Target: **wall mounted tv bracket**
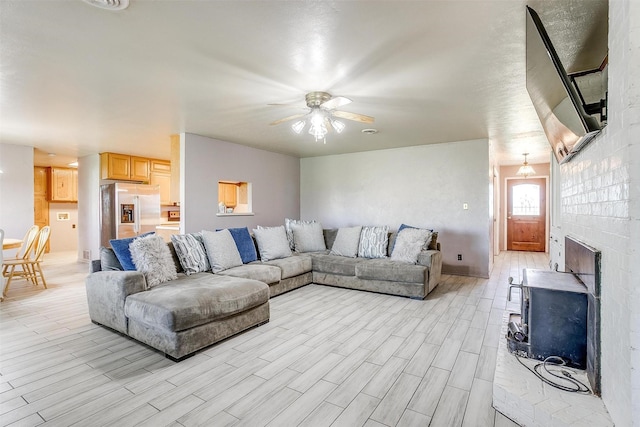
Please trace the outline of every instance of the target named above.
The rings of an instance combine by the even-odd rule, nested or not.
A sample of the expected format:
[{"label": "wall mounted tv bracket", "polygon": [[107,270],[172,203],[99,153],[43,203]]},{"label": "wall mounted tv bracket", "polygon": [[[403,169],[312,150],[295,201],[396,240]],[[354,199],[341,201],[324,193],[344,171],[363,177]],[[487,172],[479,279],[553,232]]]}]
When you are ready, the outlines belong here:
[{"label": "wall mounted tv bracket", "polygon": [[600,123],[607,123],[607,118],[608,90],[605,93],[605,97],[598,102],[587,104],[579,87],[576,80],[578,78],[597,73],[602,72],[608,63],[608,55],[603,61],[599,68],[576,73],[570,74],[568,76],[578,95],[582,103],[585,112],[590,115],[600,115]]}]

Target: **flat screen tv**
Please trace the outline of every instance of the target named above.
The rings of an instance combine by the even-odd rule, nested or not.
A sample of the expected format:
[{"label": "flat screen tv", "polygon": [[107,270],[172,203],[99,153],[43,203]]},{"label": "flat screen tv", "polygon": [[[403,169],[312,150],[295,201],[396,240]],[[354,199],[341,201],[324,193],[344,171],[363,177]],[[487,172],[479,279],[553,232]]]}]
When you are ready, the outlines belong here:
[{"label": "flat screen tv", "polygon": [[548,140],[559,163],[567,162],[582,148],[592,140],[601,130],[600,124],[596,118],[586,113],[583,105],[564,68],[538,15],[534,10],[527,6],[526,31],[526,87]]}]

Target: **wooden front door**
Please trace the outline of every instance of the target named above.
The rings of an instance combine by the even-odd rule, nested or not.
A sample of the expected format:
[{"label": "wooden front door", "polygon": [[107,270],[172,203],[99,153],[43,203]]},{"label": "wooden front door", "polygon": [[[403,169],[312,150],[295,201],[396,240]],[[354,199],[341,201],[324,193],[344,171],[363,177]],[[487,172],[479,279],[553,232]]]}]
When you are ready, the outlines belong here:
[{"label": "wooden front door", "polygon": [[516,179],[507,181],[507,250],[545,252],[546,196],[546,187],[544,178],[530,178],[528,179]]}]

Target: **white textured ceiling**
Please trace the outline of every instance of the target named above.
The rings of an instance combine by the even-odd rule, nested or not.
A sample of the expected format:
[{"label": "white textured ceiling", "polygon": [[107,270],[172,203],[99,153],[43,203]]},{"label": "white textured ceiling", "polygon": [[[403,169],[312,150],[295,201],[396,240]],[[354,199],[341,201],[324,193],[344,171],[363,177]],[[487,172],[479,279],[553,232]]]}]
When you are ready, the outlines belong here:
[{"label": "white textured ceiling", "polygon": [[[598,68],[607,52],[607,0],[510,1],[169,1],[131,0],[129,8],[118,12],[101,10],[78,0],[0,0],[0,142],[35,146],[41,153],[56,152],[60,160],[105,151],[169,158],[169,134],[188,132],[302,157],[485,138],[489,138],[500,164],[518,164],[524,151],[531,153],[531,163],[549,161],[549,147],[525,88],[525,4],[537,9],[568,71]],[[295,135],[287,124],[268,126],[271,121],[300,112],[306,92],[319,90],[351,98],[354,102],[342,109],[376,117],[373,126],[349,121],[342,135],[329,134],[326,145],[314,141],[310,135]],[[367,126],[380,130],[375,136],[360,133]],[[267,104],[292,102],[298,105],[278,107]]]}]

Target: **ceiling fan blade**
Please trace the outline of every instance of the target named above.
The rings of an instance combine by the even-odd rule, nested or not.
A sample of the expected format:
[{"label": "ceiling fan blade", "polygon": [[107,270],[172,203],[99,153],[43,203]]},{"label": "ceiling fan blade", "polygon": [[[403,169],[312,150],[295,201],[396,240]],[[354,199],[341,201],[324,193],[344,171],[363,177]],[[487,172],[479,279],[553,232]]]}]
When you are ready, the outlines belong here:
[{"label": "ceiling fan blade", "polygon": [[344,97],[339,96],[337,97],[331,98],[331,99],[321,104],[320,107],[321,107],[328,110],[332,110],[351,103],[352,101],[351,99]]},{"label": "ceiling fan blade", "polygon": [[275,121],[269,124],[272,125],[276,125],[286,121],[294,120],[294,119],[302,117],[308,114],[306,113],[302,114],[298,114],[286,117]]},{"label": "ceiling fan blade", "polygon": [[375,119],[372,117],[360,114],[342,111],[332,111],[332,116],[338,117],[349,120],[356,121],[369,124],[374,122]]}]

